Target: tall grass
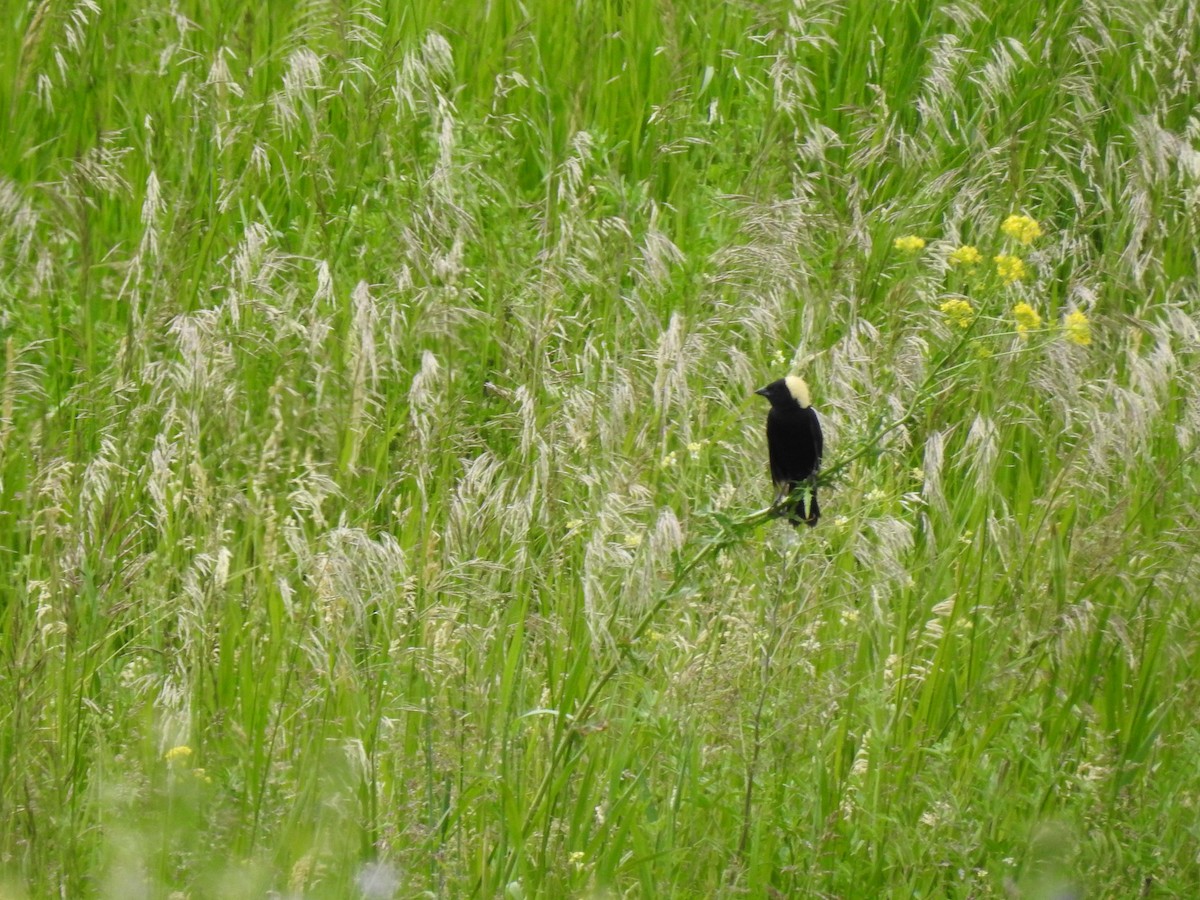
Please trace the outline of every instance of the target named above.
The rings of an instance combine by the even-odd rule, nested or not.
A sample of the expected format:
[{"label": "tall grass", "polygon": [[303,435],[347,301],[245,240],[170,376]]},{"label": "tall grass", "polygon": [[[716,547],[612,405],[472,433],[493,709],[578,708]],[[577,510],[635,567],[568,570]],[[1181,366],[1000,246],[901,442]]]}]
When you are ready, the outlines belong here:
[{"label": "tall grass", "polygon": [[[1200,534],[1197,518],[1200,23],[1193,3],[932,4],[582,2],[224,4],[41,1],[8,6],[0,40],[0,734],[0,897],[830,896],[1189,896],[1200,886],[1195,846]],[[794,368],[811,383],[827,446],[820,527],[798,533],[761,510],[770,494],[756,387]],[[1044,233],[1026,245],[1001,228],[1013,213],[1036,218]],[[1018,255],[1027,275],[1006,282],[993,260]],[[1064,326],[1071,312],[1085,315],[1091,343]],[[961,244],[979,248],[978,265],[955,264]]]}]

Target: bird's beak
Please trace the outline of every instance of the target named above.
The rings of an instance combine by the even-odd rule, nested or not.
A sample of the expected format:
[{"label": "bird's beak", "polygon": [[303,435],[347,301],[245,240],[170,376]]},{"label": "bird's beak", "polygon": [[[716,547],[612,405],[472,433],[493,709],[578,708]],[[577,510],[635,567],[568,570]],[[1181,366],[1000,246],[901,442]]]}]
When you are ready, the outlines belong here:
[{"label": "bird's beak", "polygon": [[754,391],[755,394],[766,397],[768,394],[768,387],[763,387]]}]

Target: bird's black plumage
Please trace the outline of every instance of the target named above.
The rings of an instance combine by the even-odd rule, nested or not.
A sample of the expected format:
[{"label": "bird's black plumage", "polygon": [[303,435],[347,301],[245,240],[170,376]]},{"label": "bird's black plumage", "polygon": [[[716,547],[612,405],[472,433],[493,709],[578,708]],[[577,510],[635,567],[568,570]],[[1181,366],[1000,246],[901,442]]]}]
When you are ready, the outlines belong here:
[{"label": "bird's black plumage", "polygon": [[799,377],[789,376],[777,380],[755,392],[769,399],[771,406],[767,419],[767,437],[771,474],[777,490],[776,503],[781,501],[807,481],[807,492],[800,492],[795,502],[784,510],[793,524],[804,522],[810,526],[815,525],[820,516],[816,493],[816,477],[823,451],[823,438],[818,418],[811,405],[807,386]]}]

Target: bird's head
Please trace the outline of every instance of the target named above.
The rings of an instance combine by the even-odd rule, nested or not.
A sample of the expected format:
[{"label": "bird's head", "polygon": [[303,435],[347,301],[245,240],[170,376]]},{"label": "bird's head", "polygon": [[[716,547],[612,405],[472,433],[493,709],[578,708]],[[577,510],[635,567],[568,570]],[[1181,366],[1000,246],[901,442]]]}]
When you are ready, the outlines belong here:
[{"label": "bird's head", "polygon": [[791,375],[784,378],[779,379],[754,392],[768,399],[773,406],[786,406],[794,403],[803,409],[811,406],[811,401],[809,389],[805,381],[797,376]]}]

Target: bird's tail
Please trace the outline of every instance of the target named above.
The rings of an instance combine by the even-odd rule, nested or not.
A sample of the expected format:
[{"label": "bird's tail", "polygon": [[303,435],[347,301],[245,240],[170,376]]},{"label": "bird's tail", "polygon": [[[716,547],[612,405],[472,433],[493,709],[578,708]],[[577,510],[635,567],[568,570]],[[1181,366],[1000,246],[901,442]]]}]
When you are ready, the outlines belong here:
[{"label": "bird's tail", "polygon": [[794,512],[791,518],[792,524],[797,527],[802,523],[812,527],[816,525],[820,517],[820,512],[815,485],[810,485],[807,491],[802,492],[794,507]]},{"label": "bird's tail", "polygon": [[777,507],[782,515],[796,527],[803,523],[811,527],[815,526],[820,517],[820,508],[817,500],[816,485],[811,482],[800,485],[794,485],[790,491],[785,490],[775,503],[784,505]]}]

